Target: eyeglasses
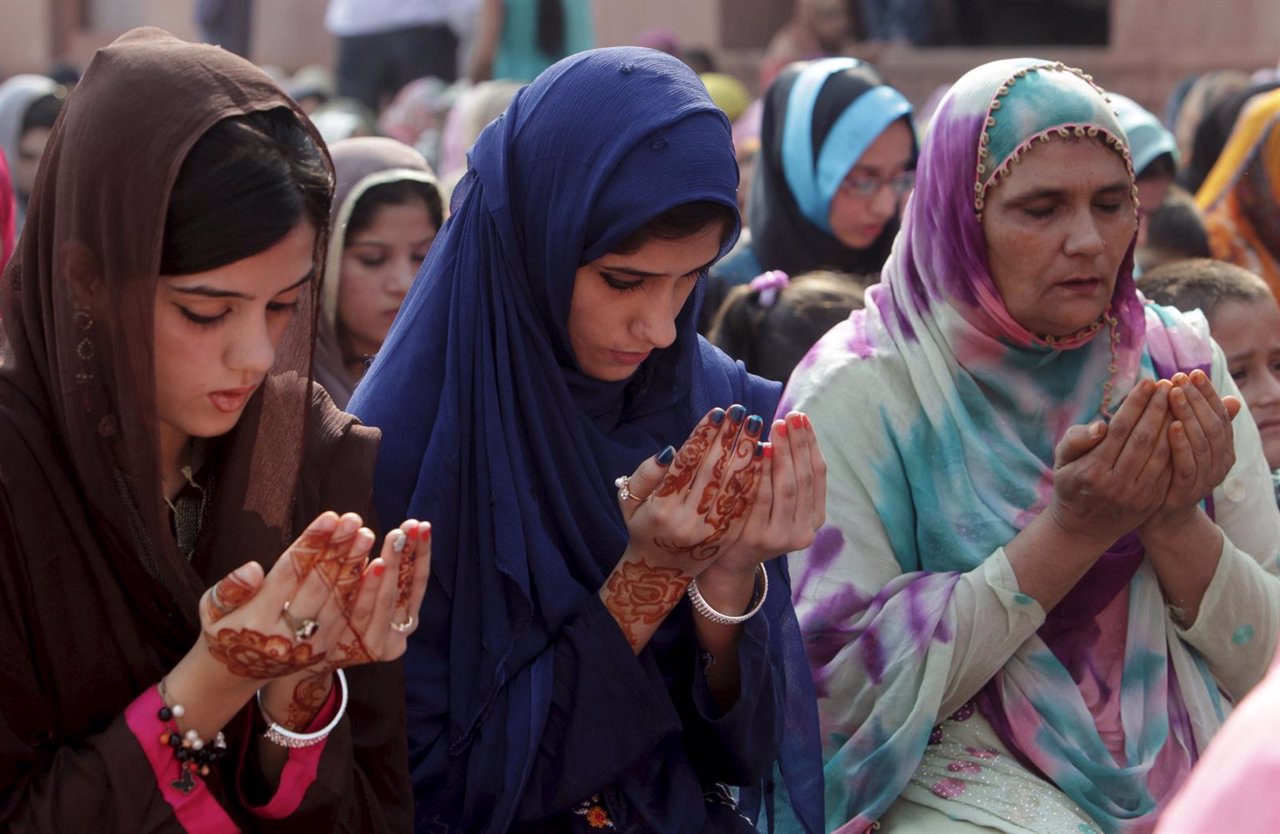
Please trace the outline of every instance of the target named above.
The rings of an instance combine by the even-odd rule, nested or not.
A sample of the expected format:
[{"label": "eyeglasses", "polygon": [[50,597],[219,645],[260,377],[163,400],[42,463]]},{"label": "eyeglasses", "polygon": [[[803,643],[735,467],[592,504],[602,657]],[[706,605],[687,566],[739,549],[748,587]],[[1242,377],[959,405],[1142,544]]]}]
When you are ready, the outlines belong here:
[{"label": "eyeglasses", "polygon": [[865,200],[871,199],[877,195],[883,187],[888,186],[897,199],[903,199],[915,186],[915,171],[906,171],[889,178],[885,178],[856,172],[850,173],[841,183],[839,187],[852,195]]}]

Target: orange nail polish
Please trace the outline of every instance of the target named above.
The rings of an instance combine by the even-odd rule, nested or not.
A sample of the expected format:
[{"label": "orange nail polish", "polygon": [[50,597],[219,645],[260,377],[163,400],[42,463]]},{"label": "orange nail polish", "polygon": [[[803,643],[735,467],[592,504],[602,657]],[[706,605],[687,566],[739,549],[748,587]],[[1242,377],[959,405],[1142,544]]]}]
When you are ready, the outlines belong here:
[{"label": "orange nail polish", "polygon": [[372,567],[372,572],[375,577],[381,577],[385,573],[386,567],[385,563],[378,561]]},{"label": "orange nail polish", "polygon": [[793,413],[788,419],[792,429],[799,430],[804,428],[804,423],[805,415],[798,413]]},{"label": "orange nail polish", "polygon": [[811,430],[812,426],[810,419],[807,414],[803,414],[803,419],[804,427]]},{"label": "orange nail polish", "polygon": [[773,459],[774,450],[773,445],[770,443],[764,445],[763,455],[765,459]]},{"label": "orange nail polish", "polygon": [[781,420],[776,422],[772,430],[772,434],[776,438],[784,440],[787,438],[788,428],[785,420]]}]

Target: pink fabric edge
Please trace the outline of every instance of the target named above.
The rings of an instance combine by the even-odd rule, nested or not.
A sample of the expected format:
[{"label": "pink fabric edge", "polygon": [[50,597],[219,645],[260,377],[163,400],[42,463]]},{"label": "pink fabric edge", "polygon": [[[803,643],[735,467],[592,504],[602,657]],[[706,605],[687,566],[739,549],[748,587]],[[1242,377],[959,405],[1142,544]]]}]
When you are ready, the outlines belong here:
[{"label": "pink fabric edge", "polygon": [[[307,791],[316,780],[320,761],[328,740],[303,748],[290,748],[286,762],[281,773],[277,790],[267,805],[255,806],[245,802],[246,808],[256,816],[265,819],[283,819],[293,814],[301,803]],[[314,720],[304,730],[308,733],[319,731],[333,719],[338,707],[339,690],[341,685],[335,678],[330,694]],[[243,789],[240,796],[244,800]]]},{"label": "pink fabric edge", "polygon": [[185,830],[194,834],[229,834],[241,831],[200,778],[195,779],[196,787],[190,794],[184,794],[173,787],[171,783],[180,777],[180,769],[171,749],[160,745],[159,737],[168,729],[156,714],[164,704],[157,690],[151,686],[124,711],[125,720],[151,766],[161,795],[173,809],[176,819]]}]

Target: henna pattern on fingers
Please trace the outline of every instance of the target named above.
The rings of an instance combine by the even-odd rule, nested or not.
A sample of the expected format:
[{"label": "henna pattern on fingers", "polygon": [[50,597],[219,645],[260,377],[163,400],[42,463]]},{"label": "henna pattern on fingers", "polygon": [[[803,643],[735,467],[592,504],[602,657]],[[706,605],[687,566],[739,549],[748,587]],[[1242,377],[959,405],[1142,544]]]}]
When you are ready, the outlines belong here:
[{"label": "henna pattern on fingers", "polygon": [[638,630],[641,625],[649,626],[659,622],[673,609],[689,584],[690,578],[677,568],[651,566],[643,561],[622,563],[606,582],[606,591],[611,605],[609,606],[633,649],[639,648],[642,640]]},{"label": "henna pattern on fingers", "polygon": [[[761,466],[752,460],[757,442],[750,438],[740,438],[731,458],[750,460],[747,464],[734,470],[723,483],[714,481],[706,487],[696,510],[703,514],[703,521],[711,530],[710,534],[700,541],[689,545],[681,545],[663,538],[654,538],[654,544],[679,558],[690,558],[696,561],[705,561],[717,555],[721,548],[719,542],[725,537],[735,524],[748,514],[754,501],[761,475]],[[718,468],[731,457],[726,456],[716,463]]]},{"label": "henna pattern on fingers", "polygon": [[712,443],[713,437],[719,427],[707,422],[698,428],[680,449],[670,469],[653,494],[660,498],[675,494],[683,490],[691,484]]},{"label": "henna pattern on fingers", "polygon": [[251,586],[233,573],[225,577],[216,584],[209,596],[208,613],[210,624],[229,614],[249,601],[256,593],[257,587]]},{"label": "henna pattern on fingers", "polygon": [[295,688],[283,723],[285,727],[296,732],[300,732],[314,721],[331,690],[331,672],[304,678]]},{"label": "henna pattern on fingers", "polygon": [[290,639],[277,635],[266,635],[250,629],[236,629],[222,628],[215,635],[205,631],[204,635],[212,656],[223,664],[232,673],[238,676],[265,680],[281,677],[298,672],[322,661],[325,657],[324,653],[315,653],[310,645],[304,643],[295,645]]},{"label": "henna pattern on fingers", "polygon": [[320,554],[325,551],[332,539],[333,531],[324,531],[306,530],[289,549],[297,577],[301,580],[310,572]]}]

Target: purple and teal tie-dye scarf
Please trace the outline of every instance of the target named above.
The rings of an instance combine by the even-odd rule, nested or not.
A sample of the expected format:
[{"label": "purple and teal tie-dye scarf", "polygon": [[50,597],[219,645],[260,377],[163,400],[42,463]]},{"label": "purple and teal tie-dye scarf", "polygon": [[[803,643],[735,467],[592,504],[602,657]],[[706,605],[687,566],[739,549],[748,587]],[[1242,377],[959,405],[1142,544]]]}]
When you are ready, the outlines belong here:
[{"label": "purple and teal tie-dye scarf", "polygon": [[[1105,96],[1087,76],[1053,62],[1017,58],[983,65],[961,78],[941,105],[923,147],[915,188],[880,284],[869,290],[867,307],[827,334],[796,371],[780,411],[833,395],[830,369],[853,355],[890,369],[882,385],[914,389],[860,392],[873,404],[853,409],[837,440],[872,505],[902,573],[871,594],[827,573],[837,552],[858,549],[859,530],[827,528],[798,564],[797,598],[816,586],[825,587],[823,602],[802,615],[820,699],[845,692],[847,701],[824,711],[828,827],[858,832],[882,815],[911,779],[937,721],[946,676],[927,659],[934,646],[953,640],[944,613],[959,575],[979,567],[1046,507],[1052,494],[1053,449],[1068,427],[1103,416],[1141,379],[1209,365],[1212,354],[1203,320],[1144,305],[1134,285],[1132,247],[1122,262],[1110,310],[1097,325],[1066,339],[1042,338],[1019,325],[1006,310],[989,272],[980,216],[987,196],[1028,148],[1068,135],[1103,142],[1131,164],[1125,137]],[[1191,726],[1220,722],[1221,706],[1207,667],[1168,652],[1164,600],[1135,535],[1118,542],[981,692],[977,703],[1008,748],[1029,768],[1046,776],[1108,833],[1149,828],[1171,785],[1180,782],[1198,754]],[[1090,674],[1104,691],[1118,690],[1124,736],[1121,762],[1101,736],[1077,683]],[[1097,616],[1115,601],[1128,633],[1097,628]],[[1102,645],[1125,661],[1102,669],[1092,661]]]}]

